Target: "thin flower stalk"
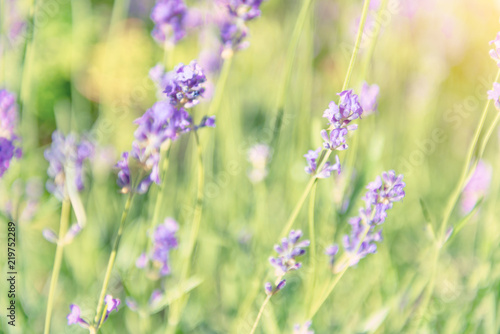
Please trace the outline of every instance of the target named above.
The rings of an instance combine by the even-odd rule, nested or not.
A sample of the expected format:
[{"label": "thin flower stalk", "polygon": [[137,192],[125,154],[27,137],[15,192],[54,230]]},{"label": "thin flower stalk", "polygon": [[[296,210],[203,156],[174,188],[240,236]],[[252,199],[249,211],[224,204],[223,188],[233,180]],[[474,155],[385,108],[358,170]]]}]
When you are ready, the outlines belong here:
[{"label": "thin flower stalk", "polygon": [[[130,191],[127,200],[125,204],[116,238],[115,238],[111,252],[108,262],[106,271],[98,302],[96,310],[96,315],[94,321],[95,324],[98,324],[101,314],[103,311],[104,300],[106,295],[106,293],[114,264],[121,239],[125,222],[129,212],[135,192],[136,191]],[[139,175],[138,180],[141,180],[141,175]]]},{"label": "thin flower stalk", "polygon": [[275,108],[276,122],[274,126],[274,131],[273,146],[276,146],[275,142],[280,132],[282,124],[281,120],[283,116],[286,93],[287,93],[290,81],[297,48],[305,23],[307,19],[309,10],[312,6],[313,0],[304,0],[303,2],[292,33],[285,60],[284,67],[284,72],[281,80],[278,85],[278,93]]},{"label": "thin flower stalk", "polygon": [[[428,283],[425,288],[424,296],[415,313],[414,323],[411,327],[415,331],[419,329],[422,317],[420,313],[425,312],[427,308],[433,293],[435,285],[437,272],[437,264],[439,260],[439,256],[447,234],[446,232],[449,220],[454,209],[466,184],[467,180],[471,177],[476,167],[477,163],[471,164],[476,146],[478,142],[480,134],[483,128],[487,115],[491,101],[492,100],[488,99],[483,110],[472,140],[469,146],[459,179],[453,191],[448,199],[444,212],[432,257],[431,268],[431,275]],[[494,81],[496,82],[500,77],[500,70],[499,70]],[[480,152],[482,154],[485,149],[481,147]]]},{"label": "thin flower stalk", "polygon": [[[194,130],[194,136],[196,144],[198,161],[198,173],[197,192],[196,203],[191,227],[191,231],[188,242],[187,249],[183,263],[184,263],[181,273],[181,282],[186,280],[189,275],[194,248],[198,237],[202,215],[204,191],[204,175],[203,154],[199,139],[198,133]],[[184,308],[188,300],[188,295],[185,294],[171,306],[167,324],[166,333],[174,333],[177,327]]]},{"label": "thin flower stalk", "polygon": [[59,231],[55,257],[51,279],[50,284],[46,313],[44,330],[44,334],[48,334],[50,331],[51,320],[54,300],[55,293],[62,262],[63,254],[63,250],[65,243],[64,238],[67,232],[70,216],[71,202],[70,204],[69,198],[65,198],[62,202],[62,205]]}]

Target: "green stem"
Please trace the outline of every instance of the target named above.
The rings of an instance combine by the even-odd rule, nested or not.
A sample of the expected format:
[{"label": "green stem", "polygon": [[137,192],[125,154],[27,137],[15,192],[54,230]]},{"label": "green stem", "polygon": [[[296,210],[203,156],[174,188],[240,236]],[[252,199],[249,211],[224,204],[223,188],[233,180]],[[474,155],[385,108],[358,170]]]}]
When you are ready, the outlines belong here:
[{"label": "green stem", "polygon": [[158,189],[153,215],[150,226],[150,231],[154,231],[153,230],[158,221],[161,207],[162,207],[165,190],[166,181],[166,177],[168,169],[169,163],[169,151],[171,146],[171,142],[169,139],[164,150],[164,154],[161,167],[161,183]]},{"label": "green stem", "polygon": [[71,204],[68,198],[65,198],[62,203],[62,208],[61,212],[59,232],[57,245],[51,280],[48,298],[46,314],[45,321],[44,334],[48,334],[50,331],[50,326],[53,307],[54,297],[62,262],[63,254],[64,242],[64,238],[66,234],[69,220],[70,216],[70,212]]},{"label": "green stem", "polygon": [[104,302],[104,301],[115,260],[122,235],[125,222],[129,212],[134,194],[135,185],[131,190],[125,204],[120,223],[116,238],[115,238],[114,242],[109,259],[103,283],[98,301],[95,319],[94,318],[95,325],[100,326],[99,322]]},{"label": "green stem", "polygon": [[259,323],[261,317],[263,313],[265,308],[272,296],[272,294],[269,294],[264,301],[259,311],[256,319],[254,323],[250,332],[250,334],[254,334],[257,327]]},{"label": "green stem", "polygon": [[[483,110],[480,120],[468,149],[467,155],[463,165],[461,174],[458,182],[448,201],[444,212],[443,219],[441,223],[440,232],[440,237],[439,242],[442,242],[443,238],[445,235],[447,225],[452,212],[459,197],[465,185],[466,178],[469,170],[473,155],[475,149],[481,132],[485,122],[490,104],[491,100],[488,99]],[[498,81],[500,74],[500,70],[499,70],[494,81]]]},{"label": "green stem", "polygon": [[[193,216],[193,220],[186,253],[184,256],[184,264],[181,273],[181,282],[184,282],[188,277],[192,260],[192,256],[199,232],[202,214],[204,191],[204,172],[202,148],[200,142],[197,131],[194,131],[194,135],[197,149],[198,163],[198,179],[196,204]],[[188,296],[186,293],[174,303],[172,305],[167,324],[166,333],[175,333],[175,329],[177,328],[183,310],[187,302]]]},{"label": "green stem", "polygon": [[[488,99],[483,110],[480,120],[468,149],[465,161],[463,165],[461,174],[456,186],[450,196],[446,205],[439,232],[439,236],[436,240],[437,244],[433,258],[431,276],[427,285],[427,289],[425,293],[425,297],[416,310],[416,314],[424,313],[427,308],[434,290],[436,274],[437,274],[437,264],[444,240],[448,223],[454,208],[464,188],[469,172],[474,173],[475,165],[471,166],[471,163],[478,140],[486,119],[491,100]],[[420,316],[416,319],[417,324],[411,327],[416,331],[418,329],[422,316]],[[494,81],[498,81],[500,74],[500,70],[499,70]],[[486,145],[484,141],[482,145]]]},{"label": "green stem", "polygon": [[309,294],[308,310],[311,311],[312,305],[314,301],[314,293],[316,281],[316,244],[315,231],[314,216],[315,202],[317,183],[314,183],[309,200],[309,220],[308,218],[310,246],[309,249],[311,273],[310,281]]},{"label": "green stem", "polygon": [[[349,264],[351,260],[351,255],[344,253],[342,257],[337,261],[341,264],[340,268],[341,268],[340,272],[335,276],[325,292],[321,294],[319,298],[319,302],[314,305],[314,308],[311,308],[307,318],[311,321],[320,308],[324,303],[332,292],[342,277],[349,267]],[[362,244],[370,229],[366,222],[363,223],[365,227],[363,232],[356,245],[355,250],[352,254],[356,257]],[[374,218],[375,210],[374,210],[370,219],[370,222]]]},{"label": "green stem", "polygon": [[225,90],[226,83],[228,78],[232,62],[232,57],[228,57],[223,63],[222,69],[215,89],[215,94],[211,103],[208,111],[208,115],[215,115],[219,109],[221,104],[223,94]]},{"label": "green stem", "polygon": [[284,68],[284,73],[279,85],[277,98],[275,108],[276,122],[275,120],[274,131],[272,142],[274,143],[280,132],[284,110],[285,98],[287,94],[289,86],[295,58],[298,45],[307,17],[308,12],[313,0],[303,0],[301,8],[294,27],[286,55]]},{"label": "green stem", "polygon": [[[375,48],[380,32],[382,25],[381,23],[377,22],[377,23],[374,30],[372,39],[370,40],[370,44],[367,51],[363,61],[360,73],[361,73],[361,79],[366,80],[368,70]],[[387,6],[388,0],[383,0],[380,7],[378,11],[379,16],[380,18],[381,13],[385,10]]]}]

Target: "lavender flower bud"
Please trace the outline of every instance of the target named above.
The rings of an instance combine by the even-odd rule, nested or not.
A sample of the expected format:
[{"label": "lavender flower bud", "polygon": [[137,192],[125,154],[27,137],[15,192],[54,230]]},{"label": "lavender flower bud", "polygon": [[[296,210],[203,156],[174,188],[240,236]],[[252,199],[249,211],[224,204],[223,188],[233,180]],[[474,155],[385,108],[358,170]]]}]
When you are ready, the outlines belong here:
[{"label": "lavender flower bud", "polygon": [[84,320],[80,317],[81,312],[79,307],[75,304],[71,304],[70,307],[70,312],[67,316],[68,325],[70,325],[77,324],[84,328],[89,328],[89,324]]},{"label": "lavender flower bud", "polygon": [[158,0],[151,13],[151,20],[156,24],[151,34],[157,42],[163,46],[166,42],[171,46],[172,46],[179,42],[186,34],[186,26],[187,8],[185,4],[182,0]]},{"label": "lavender flower bud", "polygon": [[302,248],[308,247],[310,242],[306,240],[299,243],[298,240],[302,237],[302,233],[299,229],[298,231],[292,230],[287,238],[283,238],[281,245],[275,245],[274,249],[278,254],[279,256],[275,258],[271,257],[269,260],[272,266],[274,266],[276,270],[275,274],[277,277],[281,277],[290,271],[299,269],[302,265],[296,261],[296,257],[303,255],[306,251]]}]

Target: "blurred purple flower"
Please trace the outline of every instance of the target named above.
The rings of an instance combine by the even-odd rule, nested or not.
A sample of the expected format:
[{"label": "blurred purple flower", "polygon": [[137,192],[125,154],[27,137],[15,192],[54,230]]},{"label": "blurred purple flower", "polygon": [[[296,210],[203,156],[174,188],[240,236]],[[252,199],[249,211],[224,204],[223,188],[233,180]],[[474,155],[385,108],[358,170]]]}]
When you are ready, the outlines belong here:
[{"label": "blurred purple flower", "polygon": [[67,316],[68,325],[78,324],[79,325],[84,328],[89,328],[89,323],[84,320],[80,317],[81,312],[79,307],[75,304],[71,304],[70,307],[70,312]]},{"label": "blurred purple flower", "polygon": [[169,43],[170,45],[174,45],[180,41],[186,34],[186,26],[187,7],[182,0],[158,0],[151,13],[151,19],[155,24],[152,34],[156,41],[162,45]]},{"label": "blurred purple flower", "polygon": [[83,135],[79,143],[75,135],[70,134],[65,137],[60,131],[57,130],[52,133],[52,141],[51,145],[44,153],[45,159],[49,162],[49,166],[47,172],[50,179],[46,183],[46,189],[62,202],[65,196],[65,184],[68,170],[74,171],[71,175],[75,178],[69,181],[74,183],[78,191],[84,190],[84,162],[93,157],[94,151],[94,144]]},{"label": "blurred purple flower", "polygon": [[153,246],[152,251],[148,254],[143,253],[136,262],[136,266],[140,268],[145,268],[149,264],[151,264],[153,269],[153,277],[162,277],[170,274],[171,271],[169,263],[169,254],[171,250],[177,248],[178,242],[175,235],[179,227],[177,222],[171,218],[166,218],[163,224],[157,226],[152,236]]},{"label": "blurred purple flower", "polygon": [[490,57],[494,60],[496,61],[498,67],[500,67],[500,32],[498,32],[495,39],[489,42],[490,45],[494,45],[494,49],[490,50],[489,53]]},{"label": "blurred purple flower", "polygon": [[260,7],[263,1],[264,0],[228,0],[228,7],[230,15],[234,16],[234,17],[242,19],[244,21],[248,21],[253,19],[261,15]]},{"label": "blurred purple flower", "polygon": [[463,214],[466,214],[470,212],[481,198],[487,195],[491,184],[492,172],[492,167],[488,164],[482,160],[480,160],[472,176],[467,184],[464,189],[461,200],[461,209]]},{"label": "blurred purple flower", "polygon": [[312,321],[308,321],[303,324],[304,325],[296,324],[294,327],[294,329],[293,334],[314,334],[314,330],[310,330],[311,324],[312,326]]},{"label": "blurred purple flower", "polygon": [[[350,219],[351,231],[350,235],[345,235],[343,239],[343,245],[348,257],[347,266],[354,266],[369,253],[376,253],[377,249],[375,242],[380,242],[382,239],[382,229],[376,230],[377,226],[383,223],[387,215],[386,211],[392,208],[394,202],[401,201],[405,195],[404,188],[406,184],[402,181],[403,175],[396,176],[396,172],[392,171],[382,173],[382,177],[378,176],[374,182],[372,182],[366,187],[368,190],[364,198],[365,203],[365,207],[359,210],[359,215]],[[326,253],[330,258],[330,263],[334,265],[338,249],[336,244],[328,248]]]},{"label": "blurred purple flower", "polygon": [[233,56],[234,52],[246,49],[249,45],[249,42],[244,40],[248,34],[248,28],[241,22],[236,22],[229,17],[228,20],[221,23],[220,26],[220,34],[222,46],[222,50],[221,55],[223,59],[227,59]]},{"label": "blurred purple flower", "polygon": [[369,86],[365,81],[362,86],[360,95],[359,97],[359,101],[363,111],[363,115],[368,115],[374,113],[377,109],[378,103],[377,101],[380,89],[378,85],[374,84]]},{"label": "blurred purple flower", "polygon": [[496,82],[494,82],[493,85],[493,89],[488,91],[487,93],[488,95],[488,99],[490,99],[494,101],[495,106],[499,112],[500,110],[500,84]]},{"label": "blurred purple flower", "polygon": [[17,125],[17,120],[18,114],[15,95],[2,88],[0,91],[0,178],[7,171],[13,158],[19,159],[22,154],[22,150],[18,147],[15,146],[18,139],[17,135],[15,133]]}]

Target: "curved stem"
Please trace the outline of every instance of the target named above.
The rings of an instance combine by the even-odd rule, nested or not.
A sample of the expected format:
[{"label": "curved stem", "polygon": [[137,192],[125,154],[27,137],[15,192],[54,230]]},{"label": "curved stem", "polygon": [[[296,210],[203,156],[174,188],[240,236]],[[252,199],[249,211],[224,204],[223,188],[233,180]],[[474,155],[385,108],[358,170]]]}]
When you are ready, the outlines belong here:
[{"label": "curved stem", "polygon": [[59,275],[63,257],[64,239],[67,231],[70,214],[71,203],[68,198],[65,198],[62,203],[59,231],[58,239],[55,257],[51,279],[48,298],[44,330],[44,334],[48,334],[50,331],[50,326],[53,307],[54,296],[57,285]]},{"label": "curved stem", "polygon": [[278,93],[275,108],[276,122],[274,126],[275,127],[273,141],[274,142],[280,131],[282,123],[281,121],[284,111],[285,98],[289,85],[297,48],[304,25],[306,21],[309,9],[313,0],[303,0],[301,8],[294,27],[288,48],[285,60],[285,67],[283,76],[279,84]]},{"label": "curved stem", "polygon": [[[461,174],[455,188],[451,194],[446,205],[439,232],[439,236],[436,240],[437,243],[433,258],[431,276],[427,285],[427,289],[425,293],[425,297],[421,304],[417,308],[416,313],[419,314],[427,309],[429,303],[434,290],[436,274],[437,274],[437,264],[444,240],[448,223],[454,208],[462,192],[469,174],[474,172],[476,164],[471,166],[473,155],[475,149],[481,132],[484,125],[491,101],[488,99],[482,112],[481,117],[467,152],[466,158],[463,165]],[[416,319],[416,325],[411,327],[416,331],[419,327],[421,316]],[[500,74],[500,70],[499,70],[494,81],[498,81]]]},{"label": "curved stem", "polygon": [[310,245],[309,249],[311,273],[310,282],[309,293],[308,310],[311,310],[314,299],[314,292],[316,281],[316,244],[315,231],[314,216],[315,202],[317,183],[314,183],[309,200],[309,215],[308,220]]},{"label": "curved stem", "polygon": [[163,203],[164,193],[165,193],[166,177],[169,165],[169,151],[171,146],[171,142],[169,139],[164,150],[164,154],[161,167],[161,185],[157,188],[158,192],[156,198],[155,207],[154,205],[153,215],[150,226],[150,231],[154,231],[153,230],[158,221],[161,207]]},{"label": "curved stem", "polygon": [[215,94],[208,111],[208,115],[215,115],[220,107],[227,80],[229,75],[230,70],[232,61],[232,56],[223,62],[222,70],[217,83],[215,90]]},{"label": "curved stem", "polygon": [[[181,273],[181,282],[185,281],[188,277],[192,260],[192,256],[199,232],[202,214],[204,191],[204,172],[202,148],[200,144],[199,137],[197,131],[194,131],[194,135],[196,143],[198,160],[198,179],[196,204],[194,212],[192,225],[186,253],[184,256],[184,264]],[[188,296],[185,294],[174,303],[172,305],[167,324],[166,333],[174,333],[180,319],[183,309],[186,305]]]},{"label": "curved stem", "polygon": [[104,303],[104,300],[113,268],[121,238],[123,232],[124,224],[128,215],[131,205],[134,194],[135,187],[133,187],[129,194],[129,195],[125,204],[120,223],[116,238],[115,239],[108,262],[106,271],[98,302],[96,311],[96,315],[94,320],[95,324],[99,326],[100,317]]},{"label": "curved stem", "polygon": [[[442,238],[444,237],[446,231],[446,227],[452,212],[459,197],[463,189],[467,175],[476,145],[485,122],[487,114],[491,101],[492,100],[488,99],[483,110],[480,120],[468,149],[467,155],[463,165],[461,174],[458,182],[448,201],[446,206],[441,224],[440,231],[440,237],[439,242],[442,242]],[[499,80],[500,74],[500,70],[496,74],[495,82]]]},{"label": "curved stem", "polygon": [[271,298],[273,294],[269,294],[264,301],[260,309],[256,319],[254,323],[250,332],[250,334],[254,334],[257,327],[259,323],[261,317],[267,304]]}]

